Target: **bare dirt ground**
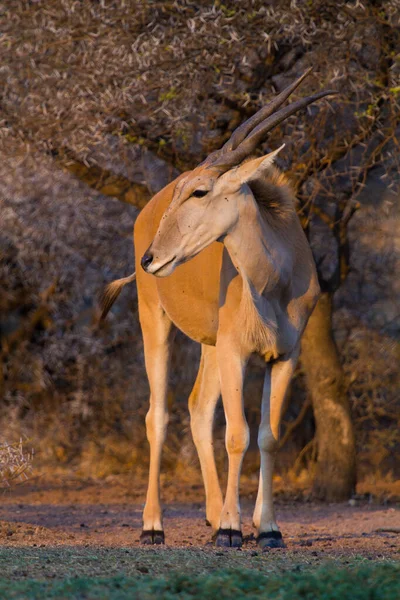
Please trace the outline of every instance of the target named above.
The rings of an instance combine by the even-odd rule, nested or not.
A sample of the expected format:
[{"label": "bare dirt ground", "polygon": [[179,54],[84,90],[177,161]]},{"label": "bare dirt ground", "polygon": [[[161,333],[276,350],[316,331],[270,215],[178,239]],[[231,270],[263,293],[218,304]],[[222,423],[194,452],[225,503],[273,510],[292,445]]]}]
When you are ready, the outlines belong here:
[{"label": "bare dirt ground", "polygon": [[[1,496],[0,511],[0,550],[43,548],[49,551],[73,550],[87,555],[91,551],[96,551],[97,559],[110,551],[118,551],[117,561],[120,567],[124,562],[121,552],[132,553],[140,557],[142,572],[162,573],[180,564],[185,556],[190,557],[195,568],[211,567],[228,552],[230,566],[240,566],[244,560],[263,558],[263,554],[257,547],[251,522],[251,516],[254,498],[246,496],[242,502],[244,543],[242,551],[216,549],[210,542],[211,530],[205,524],[204,494],[201,485],[184,483],[164,482],[163,491],[165,505],[164,518],[167,545],[163,548],[140,548],[141,516],[145,493],[145,483],[132,480],[117,480],[102,481],[54,480],[51,484],[40,481],[18,486]],[[351,504],[326,504],[277,498],[277,512],[287,549],[270,551],[279,561],[313,564],[331,560],[346,564],[348,560],[400,560],[400,509],[398,503],[377,504],[361,500]],[[177,564],[168,563],[168,549],[174,549]],[[160,561],[154,561],[154,554],[158,554]],[[102,574],[101,559],[97,567]]]}]

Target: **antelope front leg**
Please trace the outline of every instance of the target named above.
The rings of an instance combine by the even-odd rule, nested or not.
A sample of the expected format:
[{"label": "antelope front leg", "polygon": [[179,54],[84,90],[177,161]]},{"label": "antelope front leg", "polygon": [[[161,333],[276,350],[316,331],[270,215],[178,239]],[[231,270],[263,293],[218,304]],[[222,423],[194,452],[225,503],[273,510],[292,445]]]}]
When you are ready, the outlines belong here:
[{"label": "antelope front leg", "polygon": [[278,445],[280,424],[284,399],[296,365],[299,351],[297,349],[287,358],[274,363],[271,368],[267,367],[264,383],[262,402],[261,417],[258,439],[261,461],[259,486],[255,509],[253,516],[253,522],[258,531],[257,543],[263,549],[284,547],[282,536],[276,521],[273,502],[272,479],[276,453]]},{"label": "antelope front leg", "polygon": [[150,448],[150,462],[148,488],[143,515],[143,529],[140,539],[143,544],[159,544],[164,543],[164,536],[160,498],[160,468],[162,448],[165,438],[168,421],[167,404],[167,392],[170,352],[171,322],[162,309],[157,307],[158,309],[150,312],[142,308],[141,315],[141,322],[144,342],[145,362],[150,388],[150,405],[146,418],[146,430]]},{"label": "antelope front leg", "polygon": [[220,388],[219,375],[215,347],[203,345],[200,365],[196,381],[189,399],[189,408],[191,419],[191,427],[193,438],[199,457],[206,495],[206,518],[214,532],[218,529],[223,501],[215,463],[212,434],[215,407],[220,395]]},{"label": "antelope front leg", "polygon": [[217,342],[217,354],[223,403],[226,421],[226,434],[225,439],[229,462],[228,480],[225,500],[220,519],[220,526],[216,538],[216,546],[222,546],[241,547],[242,543],[241,520],[239,497],[239,480],[243,458],[249,442],[249,432],[244,412],[243,399],[243,385],[244,371],[247,359],[241,356],[240,352],[236,352],[230,340],[225,342]]}]

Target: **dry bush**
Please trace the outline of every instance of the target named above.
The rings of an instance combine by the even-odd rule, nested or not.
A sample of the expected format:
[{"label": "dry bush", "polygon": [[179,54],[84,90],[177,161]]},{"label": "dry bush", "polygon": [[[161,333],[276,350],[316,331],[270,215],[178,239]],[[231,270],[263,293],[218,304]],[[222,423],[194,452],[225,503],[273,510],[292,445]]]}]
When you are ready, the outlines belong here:
[{"label": "dry bush", "polygon": [[337,294],[334,324],[338,343],[343,361],[356,429],[359,468],[364,477],[369,470],[379,476],[391,475],[396,479],[398,472],[397,456],[400,447],[399,428],[399,402],[400,376],[398,368],[400,355],[399,336],[400,312],[397,300],[400,293],[400,283],[397,275],[400,268],[400,249],[399,206],[400,196],[386,195],[381,205],[376,205],[376,192],[372,186],[368,193],[369,201],[353,220],[349,233],[351,245],[353,249],[351,270],[346,281]]},{"label": "dry bush", "polygon": [[344,365],[348,374],[350,394],[357,431],[359,452],[358,457],[360,468],[365,475],[369,469],[378,474],[384,475],[391,472],[394,476],[397,469],[397,455],[399,448],[399,438],[400,416],[398,402],[399,376],[397,367],[400,356],[400,343],[376,332],[372,333],[368,329],[360,327],[352,331],[347,341],[345,351],[350,360]]},{"label": "dry bush", "polygon": [[[263,103],[273,88],[280,89],[300,70],[313,63],[316,71],[301,93],[330,84],[343,93],[340,104],[345,100],[357,105],[346,117],[346,132],[340,127],[338,132],[344,145],[356,145],[373,128],[383,103],[396,103],[399,69],[396,42],[397,2],[374,3],[313,1],[309,3],[248,1],[240,3],[205,2],[201,3],[171,2],[101,3],[89,1],[78,5],[73,0],[53,0],[40,7],[17,0],[8,12],[6,2],[2,11],[6,22],[1,43],[7,60],[1,71],[3,85],[2,102],[5,117],[2,130],[3,140],[19,138],[53,153],[68,147],[82,158],[88,158],[92,146],[103,140],[106,133],[113,132],[126,137],[129,142],[140,141],[162,150],[178,162],[194,164],[211,146],[219,145],[237,121]],[[310,170],[307,157],[297,160],[310,144],[310,137],[293,117],[285,127],[285,132],[291,132],[292,141],[287,149],[287,161],[302,164],[297,168]],[[313,145],[321,144],[321,133],[317,122],[311,138]],[[329,160],[326,143],[313,163]],[[313,121],[320,110],[314,106],[311,110]]]},{"label": "dry bush", "polygon": [[11,444],[4,442],[0,443],[0,487],[10,488],[11,484],[27,480],[32,468],[33,450],[28,451],[25,449],[26,443],[25,445],[21,439],[19,443]]}]

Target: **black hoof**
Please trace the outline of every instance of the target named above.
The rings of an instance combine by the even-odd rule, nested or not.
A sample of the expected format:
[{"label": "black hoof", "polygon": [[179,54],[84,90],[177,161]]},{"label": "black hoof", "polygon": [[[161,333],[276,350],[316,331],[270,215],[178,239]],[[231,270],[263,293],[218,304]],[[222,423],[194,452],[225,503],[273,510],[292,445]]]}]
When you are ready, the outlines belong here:
[{"label": "black hoof", "polygon": [[159,545],[165,543],[165,539],[164,532],[160,530],[143,530],[140,536],[140,540],[141,544],[146,545],[155,545],[153,544]]},{"label": "black hoof", "polygon": [[206,526],[211,527],[211,524],[209,520],[207,519],[205,519],[205,522]]},{"label": "black hoof", "polygon": [[242,532],[238,530],[226,529],[220,529],[216,532],[215,545],[218,547],[228,547],[239,548],[242,546],[243,540]]},{"label": "black hoof", "polygon": [[286,547],[283,540],[282,535],[280,531],[271,531],[265,532],[260,533],[256,539],[258,546],[264,551],[268,551],[269,549],[280,548],[284,548]]}]

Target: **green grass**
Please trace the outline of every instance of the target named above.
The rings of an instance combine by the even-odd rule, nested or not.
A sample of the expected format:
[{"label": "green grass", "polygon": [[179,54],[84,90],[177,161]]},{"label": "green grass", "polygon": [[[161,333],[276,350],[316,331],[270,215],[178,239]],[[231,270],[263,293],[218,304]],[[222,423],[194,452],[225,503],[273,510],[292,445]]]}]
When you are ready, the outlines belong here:
[{"label": "green grass", "polygon": [[43,600],[47,598],[79,600],[151,600],[180,598],[184,600],[195,600],[205,598],[224,600],[235,598],[294,600],[298,599],[309,600],[398,600],[400,596],[400,565],[372,563],[368,565],[346,568],[321,567],[315,571],[288,571],[279,575],[275,573],[269,576],[254,570],[240,570],[222,569],[213,573],[197,575],[180,574],[174,571],[168,576],[153,578],[148,575],[138,578],[121,575],[120,576],[99,578],[81,577],[49,581],[44,581],[28,579],[15,581],[0,579],[0,597],[10,599]]},{"label": "green grass", "polygon": [[1,546],[0,551],[0,599],[43,600],[47,598],[81,600],[151,600],[179,598],[183,600],[196,600],[202,598],[222,600],[234,598],[280,600],[400,600],[400,565],[396,558],[379,560],[348,553],[329,557],[322,552],[306,550],[264,553],[252,550],[234,551],[220,551],[214,548],[124,548],[72,546],[24,547]]},{"label": "green grass", "polygon": [[348,553],[332,556],[327,555],[323,552],[312,551],[308,548],[295,551],[290,550],[267,553],[252,550],[234,551],[219,551],[215,548],[191,548],[133,547],[135,548],[69,546],[23,547],[0,546],[0,578],[13,580],[66,580],[74,578],[90,578],[113,577],[140,578],[146,575],[156,578],[167,577],[173,572],[179,572],[191,576],[212,574],[220,570],[242,571],[248,569],[269,576],[290,572],[298,572],[315,571],[322,567],[333,570],[346,568],[350,566],[355,569],[373,564],[398,564],[397,556],[372,562],[372,558]]}]

